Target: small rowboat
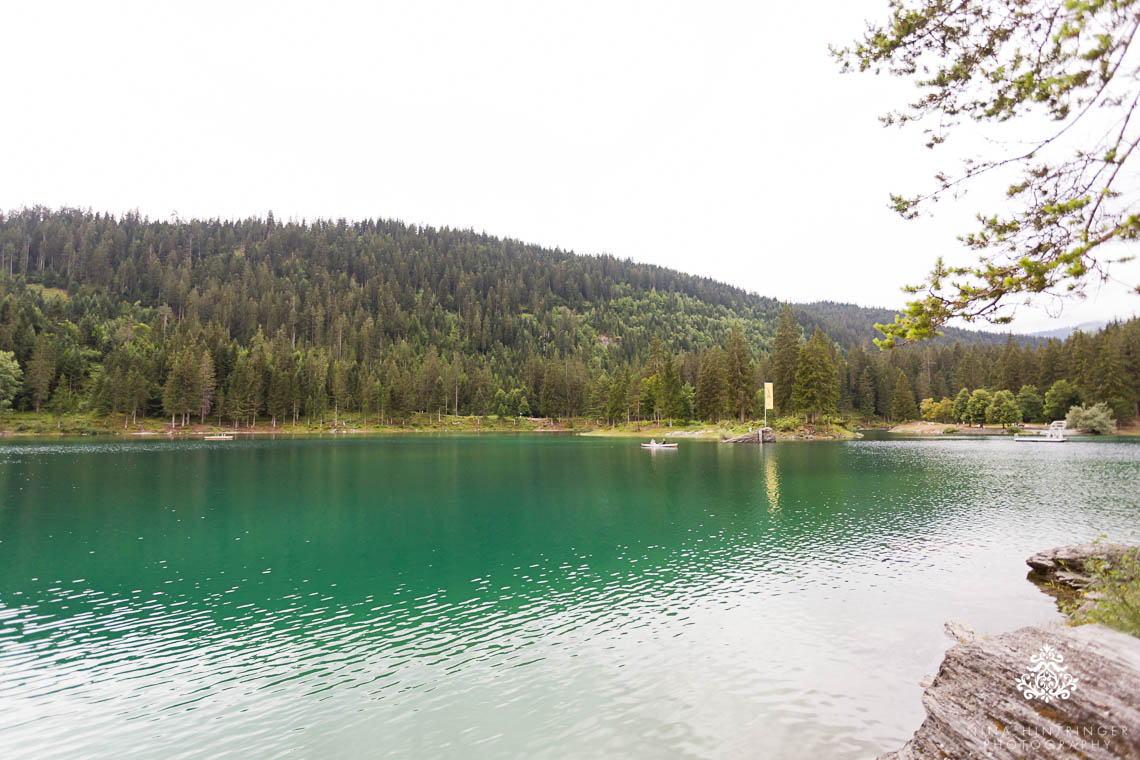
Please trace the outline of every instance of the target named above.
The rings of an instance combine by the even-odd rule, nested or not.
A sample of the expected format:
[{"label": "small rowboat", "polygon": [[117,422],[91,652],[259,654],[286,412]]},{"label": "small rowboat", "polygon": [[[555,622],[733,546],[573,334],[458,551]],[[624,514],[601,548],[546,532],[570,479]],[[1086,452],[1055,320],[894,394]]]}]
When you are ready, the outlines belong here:
[{"label": "small rowboat", "polygon": [[642,448],[653,449],[677,449],[678,445],[677,443],[662,443],[656,444],[646,443],[642,443],[641,446]]}]

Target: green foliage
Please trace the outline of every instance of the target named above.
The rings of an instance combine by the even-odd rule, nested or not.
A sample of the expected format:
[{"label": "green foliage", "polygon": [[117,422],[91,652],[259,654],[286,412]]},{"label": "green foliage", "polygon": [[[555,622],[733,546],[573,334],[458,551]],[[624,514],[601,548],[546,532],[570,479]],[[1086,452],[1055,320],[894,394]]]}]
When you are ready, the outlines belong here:
[{"label": "green foliage", "polygon": [[1019,391],[1016,398],[1022,414],[1022,419],[1027,422],[1039,422],[1044,421],[1044,403],[1035,385],[1023,385]]},{"label": "green foliage", "polygon": [[970,395],[963,421],[967,423],[981,425],[985,423],[986,419],[986,413],[993,400],[992,394],[987,389],[977,389]]},{"label": "green foliage", "polygon": [[949,423],[956,420],[954,412],[954,401],[948,397],[944,397],[939,401],[934,403],[933,398],[923,399],[921,413],[924,420],[935,422]]},{"label": "green foliage", "polygon": [[908,379],[903,371],[899,370],[892,397],[891,416],[892,421],[901,422],[917,419],[919,415],[914,396]]},{"label": "green foliage", "polygon": [[66,210],[28,209],[0,217],[0,349],[13,355],[22,376],[6,401],[23,412],[47,403],[54,413],[119,417],[124,425],[165,414],[172,424],[321,424],[351,420],[396,423],[446,414],[503,416],[592,417],[614,422],[759,416],[757,381],[772,379],[783,416],[794,414],[803,328],[813,337],[802,348],[806,362],[800,390],[804,414],[818,418],[836,413],[889,417],[902,376],[916,398],[943,398],[962,387],[1016,390],[1027,383],[1045,388],[1066,377],[1088,402],[1106,401],[1122,420],[1134,415],[1140,392],[1140,319],[1050,343],[980,334],[887,352],[869,352],[866,322],[875,311],[831,302],[792,308],[702,279],[603,257],[580,257],[461,231],[428,229],[381,221],[281,224],[268,220],[160,222]]},{"label": "green foliage", "polygon": [[717,421],[721,420],[724,416],[726,394],[723,365],[723,354],[718,350],[714,349],[706,353],[701,361],[695,392],[694,404],[697,417],[704,420]]},{"label": "green foliage", "polygon": [[799,330],[789,304],[784,304],[780,316],[773,345],[772,376],[775,411],[784,416],[795,409],[794,394],[800,350],[800,341]]},{"label": "green foliage", "polygon": [[1140,549],[1134,548],[1112,562],[1102,557],[1087,564],[1092,580],[1084,600],[1092,603],[1079,605],[1070,610],[1071,621],[1075,624],[1098,623],[1140,638]]},{"label": "green foliage", "polygon": [[834,414],[837,410],[839,394],[837,364],[832,343],[821,329],[816,329],[811,338],[800,348],[797,360],[793,398],[797,411],[807,416],[813,423],[823,415]]},{"label": "green foliage", "polygon": [[1012,392],[1008,390],[999,390],[994,395],[989,405],[985,411],[985,421],[990,424],[1001,424],[1003,428],[1009,424],[1016,424],[1022,422],[1022,413],[1021,408]]},{"label": "green foliage", "polygon": [[1116,430],[1116,422],[1113,418],[1111,410],[1107,404],[1101,403],[1088,408],[1080,406],[1073,406],[1068,412],[1066,419],[1067,427],[1072,430],[1090,432],[1096,434],[1113,434]]},{"label": "green foliage", "polygon": [[1001,212],[980,214],[978,230],[961,238],[980,258],[975,266],[949,266],[939,259],[927,281],[907,290],[918,296],[891,324],[883,325],[880,346],[889,347],[934,337],[949,319],[1008,321],[1011,296],[1027,293],[1071,294],[1105,271],[1114,258],[1101,247],[1140,237],[1140,215],[1136,214],[1137,189],[1126,166],[1140,140],[1140,126],[1131,119],[1140,92],[1127,51],[1140,26],[1139,0],[1110,2],[1075,0],[969,0],[949,4],[938,0],[892,1],[886,23],[872,26],[851,46],[833,51],[845,70],[884,72],[912,80],[922,94],[905,108],[882,117],[885,123],[902,125],[926,120],[926,147],[942,146],[959,124],[1049,118],[1057,126],[1029,142],[994,140],[992,145],[1014,145],[1010,152],[964,161],[960,172],[938,172],[932,190],[912,196],[891,195],[891,207],[906,219],[943,197],[957,193],[965,182],[981,175],[1004,175],[1010,184]]},{"label": "green foliage", "polygon": [[724,362],[725,393],[729,411],[739,417],[743,422],[751,411],[755,398],[755,381],[752,357],[738,325],[733,325],[725,351]]},{"label": "green foliage", "polygon": [[953,421],[958,422],[967,422],[967,414],[969,401],[971,396],[970,391],[966,388],[962,388],[955,397],[952,408],[953,417]]},{"label": "green foliage", "polygon": [[4,409],[8,408],[20,387],[23,373],[12,351],[0,351],[0,416]]},{"label": "green foliage", "polygon": [[1065,418],[1070,408],[1081,403],[1081,394],[1074,384],[1066,379],[1060,379],[1055,382],[1046,393],[1044,401],[1044,413],[1046,420],[1052,421]]},{"label": "green foliage", "polygon": [[792,415],[777,418],[771,421],[771,426],[775,431],[782,432],[794,432],[799,428],[801,421],[799,417]]}]

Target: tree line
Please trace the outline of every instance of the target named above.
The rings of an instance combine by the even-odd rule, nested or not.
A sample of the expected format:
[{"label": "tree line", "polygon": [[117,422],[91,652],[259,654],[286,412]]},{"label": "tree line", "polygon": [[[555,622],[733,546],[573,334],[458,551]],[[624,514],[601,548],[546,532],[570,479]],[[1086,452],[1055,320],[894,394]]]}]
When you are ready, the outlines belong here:
[{"label": "tree line", "polygon": [[593,418],[600,421],[749,419],[762,413],[762,383],[775,383],[777,414],[813,422],[838,413],[898,420],[915,418],[965,389],[1020,393],[1024,385],[1050,390],[1057,379],[1069,381],[1080,400],[1109,402],[1120,420],[1135,416],[1140,338],[1136,321],[1057,342],[979,337],[971,343],[943,341],[891,352],[869,349],[870,324],[861,335],[851,324],[857,308],[822,303],[816,311],[784,305],[712,281],[609,257],[577,256],[465,231],[439,230],[383,221],[287,223],[266,219],[161,222],[67,210],[26,209],[0,218],[0,401],[20,409],[93,412],[123,420],[165,416],[174,424],[336,424],[347,414],[374,422],[396,422],[414,413]]}]

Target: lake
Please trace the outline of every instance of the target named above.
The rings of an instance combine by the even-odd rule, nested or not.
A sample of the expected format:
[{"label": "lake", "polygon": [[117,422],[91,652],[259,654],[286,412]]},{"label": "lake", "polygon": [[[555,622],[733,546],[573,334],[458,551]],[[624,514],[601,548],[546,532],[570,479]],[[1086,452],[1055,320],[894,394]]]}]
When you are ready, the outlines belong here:
[{"label": "lake", "polygon": [[145,757],[704,758],[857,758],[899,747],[923,720],[920,680],[934,673],[948,645],[942,623],[958,617],[985,634],[1061,619],[1052,600],[1026,580],[1025,557],[1040,549],[1099,536],[1137,541],[1140,519],[1140,442],[1075,440],[1060,446],[1018,445],[1007,439],[874,440],[744,446],[684,441],[677,451],[643,452],[633,440],[530,436],[396,436],[242,441],[10,442],[0,445],[0,741],[5,758]]}]

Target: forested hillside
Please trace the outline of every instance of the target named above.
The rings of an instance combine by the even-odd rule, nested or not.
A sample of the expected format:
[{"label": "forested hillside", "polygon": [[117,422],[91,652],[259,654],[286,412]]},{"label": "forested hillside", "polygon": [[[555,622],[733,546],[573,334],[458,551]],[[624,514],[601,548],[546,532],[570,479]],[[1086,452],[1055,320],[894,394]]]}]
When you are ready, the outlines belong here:
[{"label": "forested hillside", "polygon": [[[1056,376],[1072,379],[1087,400],[1112,400],[1121,413],[1133,414],[1138,391],[1140,340],[1136,323],[1036,346],[963,332],[969,347],[949,340],[884,354],[866,347],[874,329],[861,321],[859,307],[819,303],[782,314],[780,303],[711,280],[604,256],[581,256],[466,231],[424,228],[388,221],[281,223],[274,219],[161,221],[35,207],[0,216],[0,400],[21,409],[86,410],[127,420],[143,416],[234,424],[335,421],[346,413],[390,421],[417,412],[599,418],[745,418],[757,412],[757,387],[766,380],[776,381],[780,413],[814,417],[845,411],[896,417],[910,407],[894,404],[904,382],[915,401],[955,394],[961,387],[1017,390],[1026,383],[1047,387]],[[1114,360],[1122,368],[1118,378],[1101,377]]]}]

